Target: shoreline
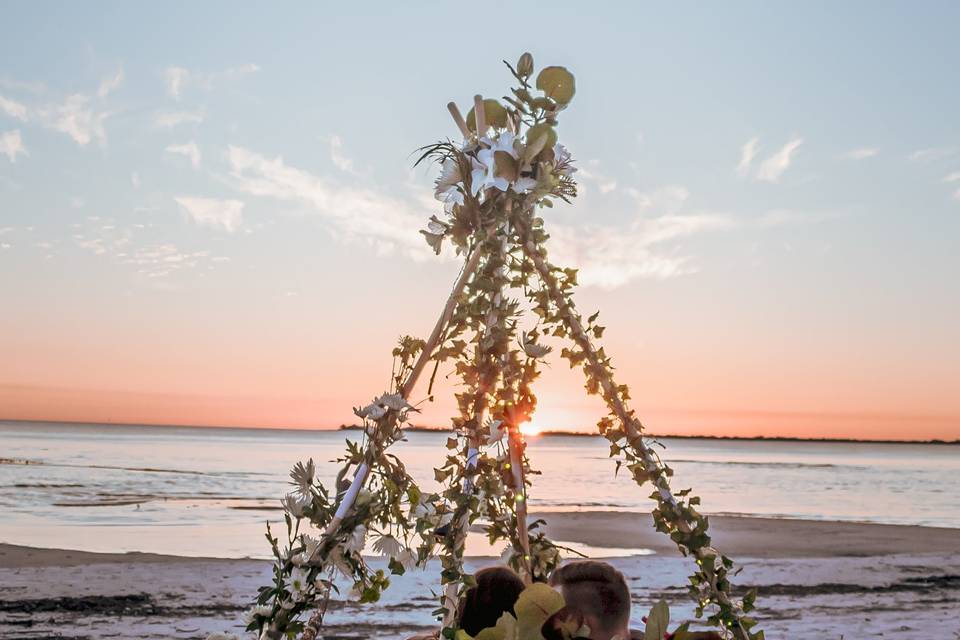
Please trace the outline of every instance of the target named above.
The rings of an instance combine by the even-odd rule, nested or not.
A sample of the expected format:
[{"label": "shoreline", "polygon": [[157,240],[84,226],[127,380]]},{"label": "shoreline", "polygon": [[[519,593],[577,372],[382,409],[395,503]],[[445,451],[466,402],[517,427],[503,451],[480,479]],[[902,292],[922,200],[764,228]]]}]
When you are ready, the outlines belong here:
[{"label": "shoreline", "polygon": [[[716,515],[709,517],[713,546],[733,558],[765,559],[869,557],[908,554],[960,554],[960,529],[914,525],[883,524],[879,523]],[[675,545],[664,535],[654,530],[651,514],[613,511],[558,511],[554,512],[532,512],[529,516],[531,522],[541,518],[547,521],[543,531],[560,546],[566,543],[586,545],[598,549],[635,550],[670,558],[681,557]],[[172,555],[140,551],[112,553],[11,544],[0,539],[0,569],[63,567],[121,563],[158,564],[187,561],[222,563],[239,562],[269,562],[261,558]],[[493,555],[471,555],[473,559],[490,559]],[[608,557],[635,557],[643,554],[639,553]],[[482,532],[481,526],[474,525],[472,532]]]}]

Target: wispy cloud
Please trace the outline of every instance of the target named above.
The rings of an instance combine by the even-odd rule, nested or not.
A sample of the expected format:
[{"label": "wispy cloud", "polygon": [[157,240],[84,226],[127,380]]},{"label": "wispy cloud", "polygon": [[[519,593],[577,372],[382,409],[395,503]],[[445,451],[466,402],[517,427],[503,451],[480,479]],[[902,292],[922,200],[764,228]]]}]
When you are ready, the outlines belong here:
[{"label": "wispy cloud", "polygon": [[182,155],[189,159],[194,169],[199,168],[201,161],[201,153],[198,147],[194,141],[182,144],[176,144],[170,145],[165,148],[165,152]]},{"label": "wispy cloud", "polygon": [[581,193],[587,193],[587,184],[595,185],[602,195],[608,194],[616,191],[618,182],[616,180],[600,172],[600,161],[592,158],[578,167],[577,176],[580,181],[580,189]]},{"label": "wispy cloud", "polygon": [[164,78],[168,93],[175,99],[179,99],[186,83],[190,76],[189,70],[181,67],[168,67],[163,71]]},{"label": "wispy cloud", "polygon": [[157,114],[154,119],[154,125],[159,128],[173,128],[185,124],[198,124],[203,122],[205,114],[201,111],[177,111],[175,112],[166,112]]},{"label": "wispy cloud", "polygon": [[648,193],[632,193],[637,200],[637,209],[634,219],[626,225],[614,226],[574,226],[555,223],[550,226],[550,250],[560,264],[578,265],[580,271],[579,282],[608,289],[617,288],[639,278],[665,279],[695,273],[698,269],[693,256],[681,253],[673,242],[703,233],[724,230],[737,226],[736,219],[724,214],[710,213],[679,213],[690,193],[681,186],[667,186]]},{"label": "wispy cloud", "polygon": [[114,75],[103,79],[100,84],[97,92],[97,96],[102,99],[108,96],[113,91],[121,85],[124,79],[124,71],[121,69]]},{"label": "wispy cloud", "polygon": [[226,69],[222,71],[209,73],[194,71],[181,67],[175,66],[167,67],[163,72],[164,81],[169,95],[178,101],[184,92],[190,86],[211,90],[218,80],[250,74],[259,71],[260,67],[256,64],[248,63]]},{"label": "wispy cloud", "polygon": [[21,135],[19,130],[6,131],[0,134],[0,155],[6,155],[11,163],[15,163],[18,156],[22,155],[26,156],[29,155],[22,141]]},{"label": "wispy cloud", "polygon": [[741,157],[736,169],[738,175],[745,177],[749,174],[753,161],[758,152],[759,144],[759,138],[755,137],[747,141],[741,148]]},{"label": "wispy cloud", "polygon": [[877,156],[879,153],[879,149],[872,147],[867,147],[863,148],[859,148],[848,151],[841,155],[846,159],[859,160]]},{"label": "wispy cloud", "polygon": [[242,223],[242,211],[244,207],[244,203],[238,200],[228,199],[224,200],[211,198],[184,196],[179,196],[174,198],[186,214],[199,225],[223,229],[228,232],[236,231]]},{"label": "wispy cloud", "polygon": [[98,109],[96,105],[92,105],[90,97],[83,94],[75,94],[68,97],[62,105],[45,110],[46,122],[48,127],[69,135],[77,144],[84,146],[95,139],[101,145],[106,143],[105,120],[112,114],[108,111]]},{"label": "wispy cloud", "polygon": [[753,163],[759,154],[759,138],[755,137],[747,141],[741,148],[740,160],[736,168],[737,174],[742,177],[752,176],[754,180],[776,183],[791,164],[794,153],[803,144],[803,138],[795,137],[778,150],[764,160],[754,170]]},{"label": "wispy cloud", "polygon": [[957,150],[947,147],[938,147],[936,148],[930,148],[920,149],[912,152],[906,157],[912,162],[925,162],[939,160],[953,155]]},{"label": "wispy cloud", "polygon": [[227,153],[232,182],[237,189],[248,194],[290,202],[307,204],[311,210],[329,223],[329,228],[335,237],[348,242],[364,242],[383,252],[398,250],[415,259],[428,259],[434,256],[418,232],[424,225],[423,209],[407,201],[370,188],[357,188],[346,186],[287,164],[282,157],[270,158],[242,147],[230,146]]},{"label": "wispy cloud", "polygon": [[955,171],[948,174],[943,178],[943,182],[947,183],[951,183],[955,182],[960,181],[960,171]]},{"label": "wispy cloud", "polygon": [[760,164],[755,175],[756,179],[773,183],[777,183],[782,175],[790,165],[792,160],[793,155],[803,142],[803,138],[794,138]]},{"label": "wispy cloud", "polygon": [[7,116],[26,122],[28,118],[28,110],[26,106],[11,99],[0,96],[0,111],[4,112]]},{"label": "wispy cloud", "polygon": [[333,135],[330,140],[330,153],[333,164],[342,171],[349,173],[355,173],[353,161],[343,153],[342,149],[343,145],[342,139],[337,135]]}]

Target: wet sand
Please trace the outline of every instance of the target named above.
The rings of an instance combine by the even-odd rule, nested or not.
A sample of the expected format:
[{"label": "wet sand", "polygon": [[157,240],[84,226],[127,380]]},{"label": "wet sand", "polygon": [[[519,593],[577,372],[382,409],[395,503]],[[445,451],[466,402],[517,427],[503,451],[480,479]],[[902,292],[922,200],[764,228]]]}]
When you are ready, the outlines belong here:
[{"label": "wet sand", "polygon": [[[801,634],[813,637],[953,637],[960,634],[960,530],[919,527],[718,516],[711,519],[716,546],[739,561],[744,570],[735,581],[744,588],[755,585],[760,592],[758,616],[770,639]],[[269,581],[270,563],[262,560],[194,558],[138,553],[104,554],[0,544],[0,637],[9,640],[52,638],[203,638],[212,631],[242,632],[239,621],[257,588]],[[637,617],[662,597],[670,603],[675,619],[692,615],[683,584],[690,564],[650,527],[649,515],[606,512],[545,513],[554,539],[604,547],[653,549],[656,554],[612,560],[629,578]],[[431,627],[430,611],[435,607],[436,572],[427,570],[398,578],[379,604],[362,608],[350,602],[335,602],[325,628],[328,638],[402,638]],[[475,568],[492,562],[478,559],[469,564]]]}]

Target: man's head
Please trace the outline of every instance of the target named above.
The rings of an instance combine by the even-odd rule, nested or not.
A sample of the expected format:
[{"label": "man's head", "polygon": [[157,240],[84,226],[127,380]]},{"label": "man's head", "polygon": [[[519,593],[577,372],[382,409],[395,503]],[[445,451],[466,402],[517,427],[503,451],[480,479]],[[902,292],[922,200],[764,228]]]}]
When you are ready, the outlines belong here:
[{"label": "man's head", "polygon": [[630,638],[629,624],[631,601],[629,590],[623,574],[607,563],[590,560],[569,562],[554,571],[550,579],[551,586],[557,588],[563,596],[566,604],[577,608],[585,615],[585,623],[590,627],[592,640],[608,640],[616,635],[625,640]]}]

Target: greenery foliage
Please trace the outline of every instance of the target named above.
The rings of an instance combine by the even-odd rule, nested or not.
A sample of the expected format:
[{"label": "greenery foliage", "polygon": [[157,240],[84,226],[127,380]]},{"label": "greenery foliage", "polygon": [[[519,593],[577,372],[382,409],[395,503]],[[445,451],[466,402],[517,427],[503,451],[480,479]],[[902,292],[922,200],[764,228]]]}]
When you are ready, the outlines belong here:
[{"label": "greenery foliage", "polygon": [[[707,518],[698,512],[699,499],[686,490],[674,494],[669,487],[670,469],[659,459],[634,412],[627,407],[629,389],[615,381],[609,356],[594,344],[604,334],[596,313],[584,320],[572,300],[578,272],[551,264],[545,246],[548,237],[540,211],[577,196],[572,155],[557,140],[557,119],[575,95],[575,77],[562,67],[546,67],[534,78],[533,57],[525,53],[515,66],[506,63],[517,84],[502,100],[478,100],[461,125],[464,142],[443,141],[423,148],[418,161],[440,164],[435,196],[444,204],[444,214],[432,216],[422,235],[438,254],[447,243],[466,263],[435,334],[428,342],[404,336],[395,349],[391,389],[355,412],[365,426],[363,442],[348,445],[335,488],[317,482],[313,462],[298,464],[290,474],[294,490],[284,499],[286,531],[283,541],[267,530],[275,561],[274,581],[261,589],[247,627],[264,638],[315,637],[338,573],[353,583],[353,598],[372,603],[389,584],[389,574],[369,568],[361,553],[367,544],[389,559],[389,573],[398,575],[435,557],[440,558],[443,593],[435,613],[447,621],[443,636],[465,640],[452,625],[450,613],[459,591],[473,583],[462,562],[466,530],[481,523],[490,542],[506,545],[504,559],[531,583],[541,582],[560,561],[559,549],[540,532],[541,521],[526,524],[526,500],[532,474],[519,427],[535,413],[537,400],[532,388],[543,360],[552,350],[551,341],[567,339],[559,354],[585,373],[587,393],[602,395],[610,411],[597,425],[609,442],[616,470],[628,473],[637,484],[653,487],[655,525],[696,561],[689,592],[726,637],[763,638],[747,615],[753,605],[753,594],[737,602],[730,597],[731,561],[711,547]],[[425,362],[451,370],[461,382],[446,456],[434,472],[441,491],[425,495],[390,449],[415,409],[407,399]],[[485,640],[532,636],[516,633],[527,624],[521,611],[518,619],[476,636]],[[556,628],[570,637],[580,628],[575,617],[560,617]],[[525,597],[553,598],[543,589],[534,584]]]}]

